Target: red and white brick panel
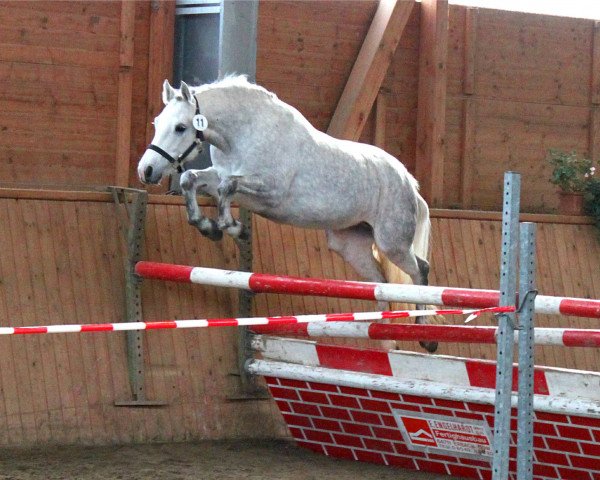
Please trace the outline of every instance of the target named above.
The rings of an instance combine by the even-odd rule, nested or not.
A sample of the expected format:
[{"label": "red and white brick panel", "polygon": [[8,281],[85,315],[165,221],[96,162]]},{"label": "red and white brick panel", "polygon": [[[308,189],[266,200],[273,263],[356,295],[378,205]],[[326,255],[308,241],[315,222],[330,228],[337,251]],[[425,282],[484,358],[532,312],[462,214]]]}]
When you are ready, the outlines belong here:
[{"label": "red and white brick panel", "polygon": [[[498,291],[410,285],[368,283],[362,282],[307,278],[244,272],[149,262],[139,262],[135,268],[137,274],[144,278],[245,289],[258,293],[283,293],[398,302],[407,303],[418,303],[473,308],[485,308],[498,306],[500,296]],[[600,318],[600,300],[584,299],[538,295],[535,300],[535,311],[539,313],[558,314],[594,318]]]},{"label": "red and white brick panel", "polygon": [[[279,374],[265,376],[271,392],[293,436],[299,445],[321,454],[475,479],[492,479],[490,450],[493,428],[493,405],[470,399],[444,399],[414,391],[410,393],[387,391],[381,388],[386,379],[444,384],[449,388],[469,387],[477,391],[486,390],[493,396],[495,366],[493,362],[445,357],[436,357],[406,352],[382,352],[349,347],[320,345],[307,341],[258,337],[253,344],[267,360],[307,369],[336,371],[346,374],[353,372],[373,379],[368,388],[338,384],[334,381],[317,381],[312,378],[285,378],[284,366]],[[600,375],[586,372],[573,372],[549,368],[537,368],[535,374],[535,398],[546,398],[546,412],[536,410],[534,429],[534,479],[591,480],[600,478]],[[551,413],[552,401],[561,397],[583,402],[595,407],[585,413]],[[516,412],[513,408],[511,451],[511,479],[515,480],[516,460]]]}]

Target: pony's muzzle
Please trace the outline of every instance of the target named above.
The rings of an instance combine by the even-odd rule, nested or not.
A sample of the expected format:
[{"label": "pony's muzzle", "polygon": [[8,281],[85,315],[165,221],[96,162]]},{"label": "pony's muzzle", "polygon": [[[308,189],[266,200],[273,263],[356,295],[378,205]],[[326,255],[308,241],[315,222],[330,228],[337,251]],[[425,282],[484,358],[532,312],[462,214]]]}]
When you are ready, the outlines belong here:
[{"label": "pony's muzzle", "polygon": [[151,166],[147,166],[144,171],[144,177],[143,179],[144,183],[151,183],[152,181],[152,177],[153,167]]}]

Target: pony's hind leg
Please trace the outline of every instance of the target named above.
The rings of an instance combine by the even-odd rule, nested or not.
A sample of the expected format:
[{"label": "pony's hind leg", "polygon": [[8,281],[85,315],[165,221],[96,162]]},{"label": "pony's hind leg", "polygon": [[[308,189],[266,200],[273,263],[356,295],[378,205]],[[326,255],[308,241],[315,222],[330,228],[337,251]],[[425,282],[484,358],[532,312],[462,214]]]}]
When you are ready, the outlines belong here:
[{"label": "pony's hind leg", "polygon": [[[329,248],[337,253],[356,270],[357,273],[367,281],[381,283],[387,282],[380,266],[373,254],[373,247],[374,241],[372,228],[367,224],[360,224],[350,228],[339,230],[327,230],[326,234]],[[389,309],[389,302],[378,302],[378,309],[385,310]]]},{"label": "pony's hind leg", "polygon": [[197,202],[196,194],[199,188],[210,194],[216,190],[216,184],[218,184],[218,174],[211,168],[203,170],[189,170],[184,172],[180,179],[180,184],[185,201],[189,224],[195,226],[200,232],[203,235],[214,241],[221,240],[223,233],[219,229],[215,221],[207,217],[203,216]]}]

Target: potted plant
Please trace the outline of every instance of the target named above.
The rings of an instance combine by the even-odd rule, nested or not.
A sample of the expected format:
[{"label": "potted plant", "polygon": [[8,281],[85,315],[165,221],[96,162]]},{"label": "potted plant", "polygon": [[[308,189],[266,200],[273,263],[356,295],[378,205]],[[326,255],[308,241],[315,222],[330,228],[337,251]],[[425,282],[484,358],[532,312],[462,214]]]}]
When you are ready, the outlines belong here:
[{"label": "potted plant", "polygon": [[584,194],[593,182],[595,173],[595,168],[591,159],[579,155],[574,151],[568,153],[560,150],[550,150],[548,156],[548,161],[553,167],[552,175],[549,181],[559,187],[560,202],[559,203],[559,213],[567,215],[583,215],[585,202],[584,198]]}]

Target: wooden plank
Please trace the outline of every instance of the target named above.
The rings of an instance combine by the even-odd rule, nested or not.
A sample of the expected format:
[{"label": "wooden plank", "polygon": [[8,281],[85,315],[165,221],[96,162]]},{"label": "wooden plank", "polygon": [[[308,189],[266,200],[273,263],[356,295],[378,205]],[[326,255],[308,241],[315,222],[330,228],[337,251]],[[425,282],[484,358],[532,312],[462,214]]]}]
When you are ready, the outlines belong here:
[{"label": "wooden plank", "polygon": [[[213,366],[218,360],[218,354],[220,350],[213,340],[212,332],[199,329],[189,334],[185,340],[187,344],[189,369],[191,376],[191,386],[194,397],[189,402],[198,401],[202,403],[202,408],[196,408],[196,427],[198,432],[207,437],[213,437],[219,433],[215,429],[217,414],[217,397],[211,385],[211,379]],[[182,295],[182,307],[185,312],[190,312],[190,318],[201,318],[210,313],[205,309],[210,300],[209,293],[205,287],[191,288],[185,290],[186,294]],[[187,222],[187,217],[183,209],[179,209],[179,215],[175,215],[179,220],[179,225],[176,230],[181,239],[186,257],[195,256],[199,250],[203,250],[202,241],[197,235],[193,235]],[[194,408],[189,405],[184,408]]]},{"label": "wooden plank", "polygon": [[[100,323],[104,321],[105,315],[104,310],[106,305],[116,300],[109,293],[106,288],[98,287],[103,285],[107,275],[102,275],[102,265],[108,261],[100,251],[101,242],[97,240],[93,242],[85,241],[91,238],[102,239],[101,223],[95,220],[98,217],[112,213],[110,205],[102,204],[94,204],[87,212],[77,209],[75,213],[79,237],[82,275],[82,294],[80,298],[85,305],[88,321],[92,323]],[[102,410],[108,406],[113,407],[115,397],[109,352],[107,345],[107,336],[92,336],[84,338],[83,349],[93,348],[94,356],[90,359],[94,362],[85,367],[91,369],[88,373],[88,381],[92,381],[96,384],[98,393],[97,402],[89,406],[93,422],[96,417],[98,424],[102,429],[102,437],[112,443],[118,442],[117,426]],[[94,441],[99,444],[103,443],[101,438]]]},{"label": "wooden plank", "polygon": [[375,145],[385,150],[386,130],[386,124],[387,102],[386,95],[380,91],[377,96],[376,105],[375,122],[375,126],[374,145]]},{"label": "wooden plank", "polygon": [[420,61],[419,72],[417,126],[416,177],[420,182],[423,196],[432,207],[441,206],[443,202],[445,114],[446,106],[446,73],[448,29],[448,0],[424,0],[421,4]]},{"label": "wooden plank", "polygon": [[366,37],[351,72],[328,129],[327,133],[335,137],[353,140],[358,140],[378,92],[415,2],[411,0],[394,1],[380,2]]},{"label": "wooden plank", "polygon": [[[84,322],[88,319],[78,311],[74,284],[78,281],[78,270],[70,254],[68,246],[68,237],[67,224],[65,217],[64,205],[58,202],[49,205],[49,214],[46,220],[49,223],[54,241],[53,257],[56,264],[57,276],[54,286],[58,290],[63,311],[63,321],[67,323]],[[75,412],[69,423],[73,431],[69,437],[75,442],[89,442],[93,435],[87,400],[87,386],[84,365],[82,361],[83,349],[82,345],[86,340],[80,336],[76,335],[66,337],[69,371],[69,376],[73,385],[73,403]]]},{"label": "wooden plank", "polygon": [[68,21],[72,22],[80,19],[81,23],[80,27],[93,27],[95,24],[89,25],[91,16],[96,16],[113,18],[116,24],[119,12],[115,10],[115,1],[97,2],[91,2],[87,1],[77,2],[68,2],[58,3],[53,0],[21,0],[17,2],[3,2],[3,9],[13,15],[27,15],[41,23],[44,16],[50,13],[52,18],[43,23],[47,25],[51,21],[58,17],[60,20],[55,22],[57,27],[68,25]]},{"label": "wooden plank", "polygon": [[[259,232],[253,239],[260,256],[260,263],[255,263],[254,270],[261,273],[276,272],[274,260],[275,256],[271,244],[271,239],[268,230],[268,220],[262,218],[253,214],[253,220],[255,223],[255,232]],[[282,315],[276,312],[282,312],[281,296],[274,294],[265,294],[265,299],[266,315]]]},{"label": "wooden plank", "polygon": [[475,93],[475,67],[477,40],[477,28],[478,8],[470,7],[465,8],[464,52],[463,81],[463,93],[466,94],[471,95]]},{"label": "wooden plank", "polygon": [[473,149],[474,145],[475,111],[475,100],[471,98],[466,98],[463,102],[461,154],[461,163],[460,167],[461,173],[461,207],[465,209],[470,209],[473,205]]},{"label": "wooden plank", "polygon": [[[161,399],[169,402],[172,425],[172,440],[183,439],[184,413],[181,403],[181,385],[178,378],[176,344],[172,331],[170,335],[160,335],[159,341],[161,348],[162,358],[160,364],[154,365],[166,389],[166,398]],[[172,264],[174,255],[170,231],[168,227],[169,206],[155,206],[155,212],[158,229],[158,236],[157,240],[160,250],[161,261]],[[177,288],[176,284],[168,282],[163,291],[163,297],[160,310],[162,314],[159,318],[171,318],[177,308],[177,303],[175,299]],[[147,332],[150,334],[159,332]]]},{"label": "wooden plank", "polygon": [[50,65],[83,66],[94,68],[114,68],[118,65],[114,53],[100,52],[96,55],[91,55],[88,50],[69,48],[62,48],[47,46],[4,44],[0,50],[0,62],[29,63],[38,63]]},{"label": "wooden plank", "polygon": [[[29,378],[20,376],[20,374],[26,367],[19,364],[23,356],[23,349],[7,339],[0,343],[0,355],[3,366],[0,370],[0,380],[2,385],[3,399],[3,414],[7,417],[2,426],[6,429],[6,442],[10,445],[18,445],[23,443],[25,438],[23,430],[24,426],[21,413],[31,401],[31,397],[27,397],[29,382]],[[3,319],[10,319],[19,311],[14,307],[17,297],[15,291],[18,278],[14,273],[14,261],[11,255],[3,254],[0,258],[0,277],[3,281],[0,285],[0,314]],[[10,208],[14,206],[14,202],[4,202],[0,207],[0,225],[8,225],[9,221],[8,212]],[[10,244],[10,232],[8,228],[1,228],[0,233],[0,243],[7,248]],[[15,322],[7,320],[7,326]]]},{"label": "wooden plank", "polygon": [[[99,254],[102,258],[101,267],[101,276],[103,283],[104,302],[108,301],[113,304],[115,308],[103,310],[103,317],[112,322],[124,321],[125,301],[125,280],[124,275],[125,241],[123,232],[119,231],[118,220],[116,216],[116,205],[107,205],[102,208],[106,213],[100,216],[100,237],[101,250]],[[113,390],[113,400],[118,401],[132,398],[131,394],[127,364],[125,334],[107,336],[107,344]],[[151,416],[146,414],[140,415],[135,409],[123,408],[111,408],[109,412],[112,421],[119,425],[116,431],[119,443],[134,442],[141,442],[150,437],[148,433],[147,424],[151,420]]]},{"label": "wooden plank", "polygon": [[151,123],[163,107],[161,95],[163,81],[167,79],[172,80],[173,64],[173,46],[175,15],[175,0],[158,0],[151,3],[150,26],[150,42],[148,56],[147,101],[146,126],[146,143],[150,143],[155,132]]},{"label": "wooden plank", "polygon": [[[92,243],[87,250],[93,270],[87,275],[91,281],[100,286],[94,294],[95,300],[90,303],[94,323],[107,321],[116,322],[123,321],[125,305],[124,292],[124,264],[116,225],[117,221],[113,205],[96,203],[91,208],[95,209],[91,217],[100,218],[89,225],[84,222],[79,222],[88,233],[99,240]],[[128,386],[126,357],[124,348],[125,334],[100,336],[96,341],[96,354],[103,364],[101,368],[97,369],[101,378],[98,382],[101,388],[103,402],[107,410],[105,414],[108,440],[112,443],[123,443],[133,439],[129,409],[114,408],[114,402],[128,397],[121,393],[126,385]],[[138,426],[137,438],[142,437],[143,427]],[[116,306],[108,311],[101,306],[112,304]],[[101,311],[93,312],[99,306]]]},{"label": "wooden plank", "polygon": [[600,158],[600,107],[594,105],[590,107],[589,133],[588,146],[588,154],[591,158],[597,162]]},{"label": "wooden plank", "polygon": [[[95,285],[89,285],[84,264],[86,255],[83,248],[88,243],[90,236],[84,234],[79,223],[80,215],[78,205],[74,204],[63,204],[63,211],[64,226],[67,240],[64,247],[68,253],[71,269],[73,293],[75,300],[76,318],[78,323],[87,323],[92,318],[90,304],[86,301],[89,291],[95,289]],[[82,339],[80,361],[83,365],[85,396],[81,399],[89,415],[90,429],[85,432],[85,440],[91,444],[98,443],[107,436],[101,409],[97,408],[101,403],[101,397],[102,393],[95,374],[96,362],[96,342],[92,339]]]},{"label": "wooden plank", "polygon": [[114,2],[81,2],[86,8],[80,11],[70,11],[67,2],[65,9],[50,5],[46,2],[39,5],[35,2],[20,2],[4,2],[0,11],[0,24],[20,25],[27,31],[31,30],[66,31],[78,30],[98,34],[115,34],[118,30],[118,4]]},{"label": "wooden plank", "polygon": [[134,49],[135,13],[136,3],[125,0],[121,1],[121,17],[120,40],[118,94],[117,109],[116,154],[115,186],[128,186],[129,180],[131,137],[131,122],[132,108],[133,68]]},{"label": "wooden plank", "polygon": [[[19,382],[25,382],[31,401],[26,403],[22,415],[22,419],[26,441],[47,443],[52,440],[52,433],[50,429],[48,407],[45,384],[44,364],[39,340],[25,339],[19,347],[25,354],[25,358],[18,359],[17,364],[23,362],[19,374]],[[14,278],[18,278],[15,294],[15,304],[11,310],[20,314],[13,323],[19,326],[36,323],[36,319],[31,266],[37,254],[26,241],[26,231],[32,225],[25,225],[22,213],[24,207],[23,202],[15,203],[13,208],[9,210],[9,219],[8,223],[11,239],[8,247],[19,254],[14,255]]]},{"label": "wooden plank", "polygon": [[14,19],[11,24],[2,24],[2,34],[0,37],[0,44],[5,45],[17,45],[26,42],[31,45],[50,45],[55,48],[73,49],[74,45],[79,50],[85,50],[89,52],[105,52],[113,53],[118,50],[118,38],[108,32],[100,32],[96,33],[83,31],[75,28],[71,31],[60,30],[48,30],[34,26],[26,29]]},{"label": "wooden plank", "polygon": [[265,25],[265,29],[279,24],[282,20],[294,24],[312,24],[316,23],[329,24],[333,30],[339,25],[346,26],[362,26],[371,20],[379,2],[378,0],[370,0],[358,2],[354,0],[344,0],[333,2],[324,2],[320,0],[312,0],[300,3],[296,1],[288,1],[266,2],[260,5],[261,11],[259,21]]},{"label": "wooden plank", "polygon": [[[74,408],[71,395],[72,387],[69,380],[68,362],[65,357],[64,338],[49,338],[40,340],[41,352],[44,364],[44,373],[48,410],[52,440],[64,444],[68,439],[64,426]],[[57,296],[55,278],[56,266],[54,257],[50,255],[43,255],[40,261],[29,267],[33,272],[32,279],[36,320],[43,319],[48,319],[50,323],[62,323],[59,306],[60,300]],[[28,202],[23,210],[23,221],[30,227],[24,240],[32,251],[39,252],[49,252],[53,250],[51,242],[52,234],[47,220],[47,210],[42,212],[42,207],[47,206],[41,202]]]},{"label": "wooden plank", "polygon": [[594,21],[592,33],[592,57],[591,80],[591,89],[590,100],[592,105],[600,105],[600,21]]},{"label": "wooden plank", "polygon": [[[170,360],[166,350],[168,346],[165,336],[152,334],[158,332],[147,332],[144,336],[146,352],[146,358],[145,363],[148,367],[145,373],[146,384],[151,387],[150,392],[154,395],[150,399],[171,402],[171,388],[164,376],[164,367],[170,365]],[[148,282],[143,285],[142,296],[142,303],[144,307],[143,315],[145,320],[168,318],[167,298],[170,285],[162,282]],[[148,210],[145,233],[145,241],[148,259],[161,262],[164,260],[162,254],[162,246],[160,240],[160,231],[165,227],[160,223],[161,213],[156,207]],[[158,435],[161,430],[166,438],[173,439],[176,430],[175,419],[171,408],[157,409],[155,423],[148,426],[150,434]]]},{"label": "wooden plank", "polygon": [[[307,230],[302,228],[292,228],[291,235],[295,249],[295,254],[297,266],[297,275],[301,277],[306,277],[311,276],[310,259],[309,248],[307,243],[306,234]],[[302,311],[309,313],[318,313],[319,311],[316,306],[316,297],[308,296],[302,296],[302,302],[303,300]]]},{"label": "wooden plank", "polygon": [[[273,273],[278,274],[284,274],[287,270],[285,254],[282,254],[285,250],[282,232],[283,226],[273,222],[267,221],[267,227],[268,235],[270,239],[271,254],[273,259],[274,267]],[[281,308],[279,315],[288,315],[293,314],[294,309],[293,304],[293,300],[291,295],[279,295],[280,308]]]},{"label": "wooden plank", "polygon": [[[179,438],[187,438],[197,429],[199,422],[194,408],[190,408],[194,398],[192,383],[184,376],[176,373],[180,370],[190,372],[196,369],[188,360],[193,350],[188,352],[188,347],[195,348],[186,339],[194,334],[188,331],[178,330],[171,332],[173,344],[176,374],[174,380],[178,390],[177,401],[181,410],[180,431]],[[171,243],[165,250],[169,250],[169,256],[163,260],[170,263],[184,263],[184,251],[181,245],[182,241],[181,237],[186,233],[195,234],[194,229],[189,226],[183,231],[177,229],[181,227],[178,208],[172,207],[163,207],[167,210],[167,215],[161,220],[165,223],[161,230],[167,233]],[[173,291],[168,297],[168,302],[170,313],[169,318],[181,319],[187,312],[183,309],[185,297],[189,296],[189,285],[175,285]]]}]

